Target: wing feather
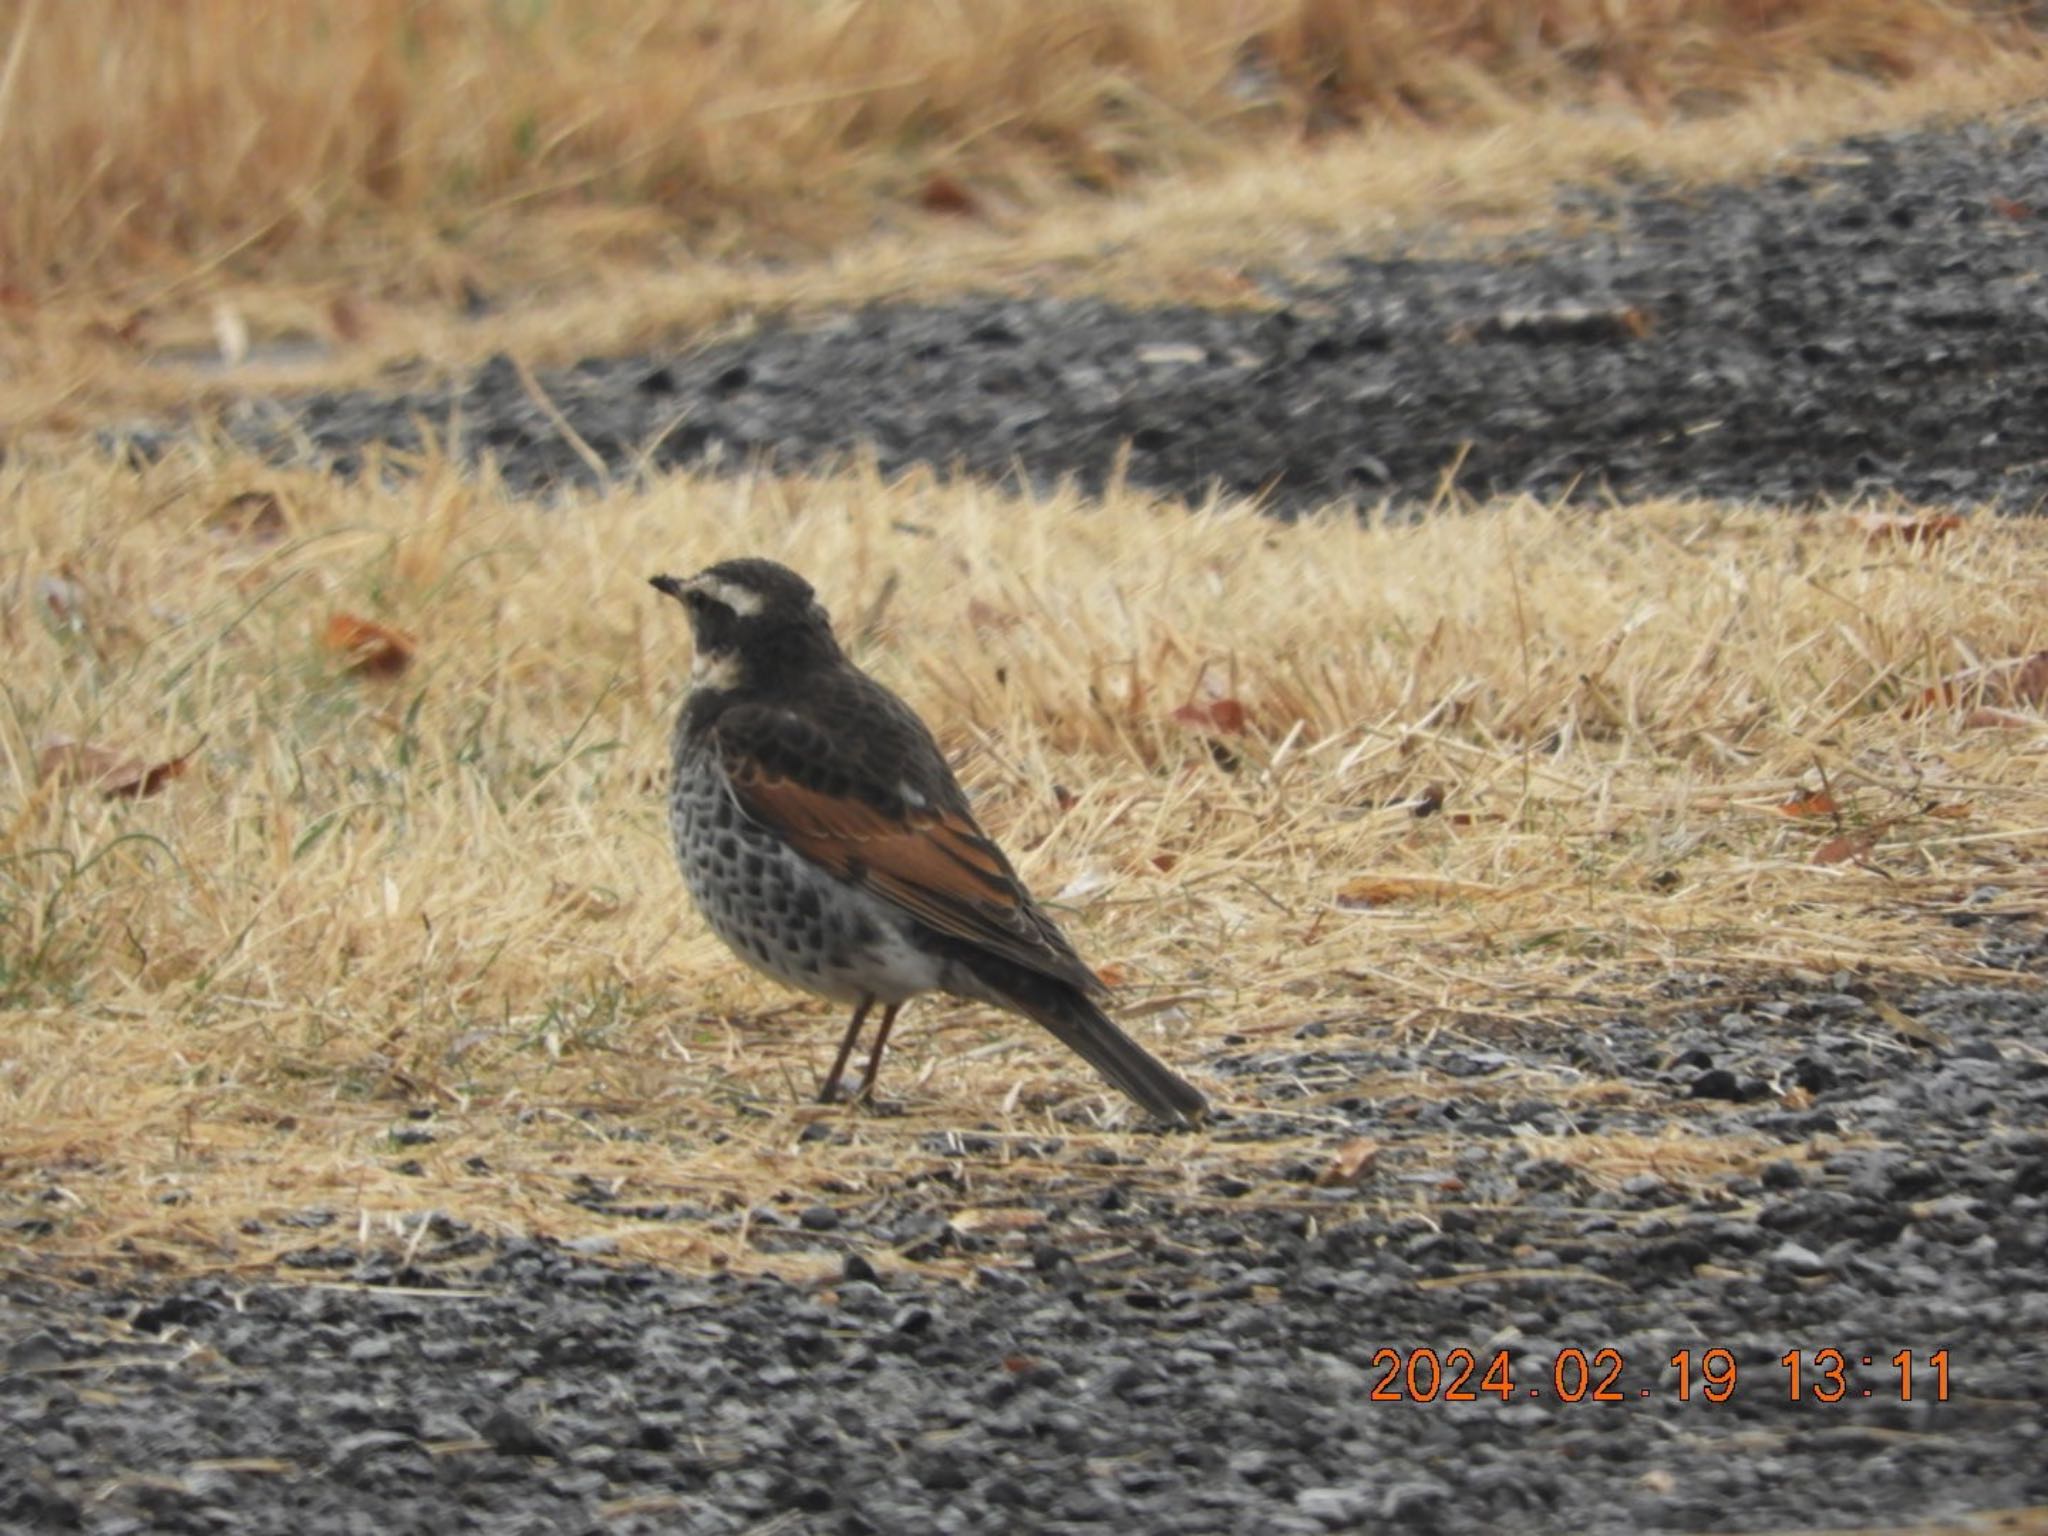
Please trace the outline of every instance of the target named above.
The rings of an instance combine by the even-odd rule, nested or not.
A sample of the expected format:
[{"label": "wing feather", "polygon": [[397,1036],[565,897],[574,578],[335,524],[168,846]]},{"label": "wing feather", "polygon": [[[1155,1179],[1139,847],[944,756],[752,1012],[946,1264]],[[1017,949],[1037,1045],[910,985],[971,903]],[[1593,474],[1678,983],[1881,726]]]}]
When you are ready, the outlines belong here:
[{"label": "wing feather", "polygon": [[725,712],[711,732],[740,806],[755,821],[779,832],[794,850],[833,875],[883,898],[932,929],[1093,993],[1104,990],[1050,919],[1036,906],[999,847],[981,831],[936,747],[905,707],[886,696],[916,730],[916,739],[894,745],[925,753],[913,762],[923,804],[912,803],[901,788],[907,779],[890,780],[831,744],[848,733],[825,730],[788,712],[744,705]]}]

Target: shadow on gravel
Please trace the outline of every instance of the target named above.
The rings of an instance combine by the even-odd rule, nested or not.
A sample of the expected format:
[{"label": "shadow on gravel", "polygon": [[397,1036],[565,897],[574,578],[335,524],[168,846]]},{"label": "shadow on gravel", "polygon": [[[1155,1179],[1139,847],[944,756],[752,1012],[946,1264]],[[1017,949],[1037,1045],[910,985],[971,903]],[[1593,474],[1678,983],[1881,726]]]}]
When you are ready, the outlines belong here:
[{"label": "shadow on gravel", "polygon": [[509,483],[525,493],[594,480],[585,449],[616,473],[710,465],[824,466],[870,449],[888,475],[922,464],[992,478],[1101,487],[1128,447],[1131,481],[1173,496],[1262,495],[1283,514],[1335,501],[1427,503],[1451,473],[1461,494],[1753,497],[1787,504],[1865,494],[2033,511],[2048,490],[2048,195],[2048,145],[2037,128],[1973,127],[1847,142],[1796,174],[1688,194],[1576,195],[1570,209],[1600,234],[1527,239],[1495,260],[1347,260],[1341,281],[1294,293],[1278,313],[1124,310],[1093,302],[970,302],[947,307],[884,307],[682,355],[590,361],[540,378],[541,401],[502,358],[454,391],[344,394],[241,408],[229,424],[240,437],[353,472],[370,443],[419,450],[419,420],[496,460]]},{"label": "shadow on gravel", "polygon": [[[0,1383],[0,1526],[104,1532],[919,1532],[1497,1530],[1674,1531],[1865,1526],[2048,1503],[2048,1007],[2037,987],[1940,988],[1878,1001],[1836,981],[1763,990],[1696,976],[1591,1025],[1440,1037],[1412,1050],[1321,1020],[1288,1047],[1235,1048],[1209,1065],[1267,1105],[1214,1137],[1247,1174],[1208,1177],[1198,1198],[1162,1195],[1139,1167],[1081,1154],[1086,1179],[1062,1176],[1058,1143],[1029,1148],[1042,1192],[1006,1186],[1004,1137],[948,1137],[960,1177],[843,1209],[744,1212],[758,1252],[836,1257],[839,1278],[823,1285],[615,1268],[551,1243],[496,1244],[446,1221],[405,1260],[315,1243],[298,1256],[310,1285],[204,1280],[156,1294],[83,1295],[17,1279],[9,1288]],[[1259,1147],[1300,1130],[1284,1110],[1305,1100],[1381,1149],[1355,1184],[1332,1187]],[[943,1209],[996,1188],[1043,1211],[1029,1232],[948,1226]],[[1632,1130],[1651,1140],[1646,1169],[1621,1181],[1591,1178],[1575,1147]],[[1739,1178],[1686,1179],[1700,1136],[1760,1147]],[[1995,970],[2040,972],[2048,945],[2001,923],[1981,956]],[[900,1269],[904,1257],[964,1260],[965,1283]]]}]

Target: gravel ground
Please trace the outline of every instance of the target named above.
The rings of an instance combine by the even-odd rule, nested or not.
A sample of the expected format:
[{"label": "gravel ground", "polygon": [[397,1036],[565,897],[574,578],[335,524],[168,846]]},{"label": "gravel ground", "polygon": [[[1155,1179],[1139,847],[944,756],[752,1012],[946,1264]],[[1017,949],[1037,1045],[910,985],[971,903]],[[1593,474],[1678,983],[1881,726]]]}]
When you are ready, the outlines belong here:
[{"label": "gravel ground", "polygon": [[[446,1220],[410,1257],[358,1252],[314,1212],[291,1274],[155,1286],[54,1272],[17,1221],[0,1285],[0,1529],[132,1532],[930,1532],[1717,1531],[1897,1524],[2048,1500],[2048,997],[2011,981],[1874,996],[1852,976],[1758,984],[1687,975],[1660,1001],[1574,998],[1569,1022],[1471,1027],[1404,1046],[1368,1018],[1330,1016],[1282,1043],[1229,1041],[1204,1065],[1268,1108],[1222,1127],[1227,1156],[1192,1194],[1170,1179],[1178,1137],[1121,1164],[1095,1146],[965,1133],[930,1148],[959,1171],[840,1206],[737,1212],[768,1262],[836,1264],[835,1281],[676,1277],[541,1243],[499,1244]],[[1859,144],[1797,180],[1605,207],[1612,234],[1495,263],[1362,262],[1284,317],[1141,314],[1055,304],[882,311],[683,358],[590,363],[544,384],[592,447],[623,463],[674,418],[654,463],[768,448],[802,460],[873,438],[889,468],[919,460],[1100,478],[1119,440],[1133,437],[1132,475],[1169,491],[1271,484],[1289,506],[1345,491],[1422,497],[1468,439],[1461,484],[1474,491],[1603,477],[1617,489],[1800,498],[1867,487],[2031,506],[2048,452],[2046,295],[2027,286],[2043,242],[2026,210],[2048,161],[2040,136],[1979,129]],[[487,368],[463,396],[463,416],[517,485],[540,489],[581,465],[503,368]],[[450,402],[427,397],[300,402],[304,428],[338,462]],[[1983,891],[1945,917],[1980,934],[1987,975],[2048,971],[2048,938]],[[1616,1185],[1574,1162],[1575,1135],[1667,1137],[1657,1167]],[[1289,1163],[1310,1093],[1334,1146],[1364,1136],[1379,1150],[1354,1183],[1319,1183],[1329,1155]],[[993,1191],[1043,1218],[1013,1229],[947,1219]],[[1693,1151],[1748,1139],[1758,1155],[1733,1179],[1692,1168]],[[1797,1401],[1780,1357],[1802,1359]]]},{"label": "gravel ground", "polygon": [[[8,1528],[141,1532],[1059,1532],[1318,1533],[1396,1524],[1419,1531],[1717,1531],[1865,1525],[2048,1503],[2048,1003],[2036,989],[1946,988],[1897,998],[1907,1032],[1841,979],[1765,993],[1694,975],[1669,984],[1672,1011],[1622,1008],[1597,1032],[1557,1027],[1390,1050],[1369,1019],[1320,1020],[1284,1045],[1231,1049],[1209,1064],[1274,1106],[1356,1080],[1404,1085],[1336,1099],[1331,1113],[1381,1151],[1356,1185],[1328,1186],[1259,1147],[1297,1122],[1259,1114],[1225,1127],[1243,1166],[1177,1198],[1093,1148],[1031,1145],[1029,1185],[1005,1174],[1016,1144],[993,1134],[947,1138],[961,1175],[844,1206],[747,1213],[761,1250],[836,1258],[832,1283],[680,1278],[534,1242],[495,1248],[453,1222],[439,1224],[409,1265],[310,1234],[293,1283],[199,1281],[152,1294],[11,1285],[0,1390],[0,1518]],[[1598,1188],[1568,1161],[1572,1133],[1674,1128],[1760,1142],[1756,1174],[1692,1189],[1651,1172]],[[1044,1224],[1016,1232],[945,1221],[966,1182],[1043,1211]],[[1986,964],[2040,970],[2048,943],[1989,918]],[[877,1272],[900,1256],[965,1258],[966,1282]],[[1801,1400],[1791,1400],[1786,1352],[1802,1356]],[[1448,1368],[1440,1387],[1415,1351],[1428,1349]],[[1841,1400],[1821,1358],[1842,1350]],[[1892,1359],[1912,1353],[1910,1401]]]},{"label": "gravel ground", "polygon": [[[1195,499],[1216,485],[1290,511],[1336,499],[1427,501],[1453,469],[1461,491],[1755,497],[1789,503],[1861,494],[2034,510],[2048,489],[2048,290],[2038,279],[2048,235],[2048,136],[1981,124],[1952,132],[1852,141],[1795,176],[1683,195],[1578,196],[1575,211],[1603,232],[1587,239],[1532,238],[1494,260],[1352,260],[1329,286],[1295,290],[1285,312],[1127,311],[1092,302],[972,302],[950,307],[875,307],[810,330],[777,330],[688,354],[594,361],[540,377],[541,388],[589,448],[616,471],[771,458],[785,465],[829,462],[867,445],[887,473],[922,464],[1099,487],[1127,446],[1132,482]],[[353,469],[367,441],[419,447],[418,422],[461,422],[461,439],[525,491],[592,479],[590,468],[506,361],[493,362],[457,391],[336,395],[247,412],[236,430]]]}]

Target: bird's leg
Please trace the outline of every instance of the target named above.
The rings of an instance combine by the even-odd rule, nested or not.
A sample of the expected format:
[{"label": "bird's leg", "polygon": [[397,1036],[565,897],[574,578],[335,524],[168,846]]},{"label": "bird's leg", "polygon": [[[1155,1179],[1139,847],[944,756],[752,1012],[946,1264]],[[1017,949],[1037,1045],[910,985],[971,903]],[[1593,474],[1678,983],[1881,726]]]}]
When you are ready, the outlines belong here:
[{"label": "bird's leg", "polygon": [[898,1002],[886,1008],[873,1043],[860,1087],[855,1097],[857,1102],[871,1100],[883,1055],[897,1015],[903,1005]]},{"label": "bird's leg", "polygon": [[824,1105],[834,1102],[840,1082],[862,1028],[866,1016],[875,1000],[872,996],[863,996],[855,1009],[837,1052],[834,1062],[819,1095],[819,1102]]}]

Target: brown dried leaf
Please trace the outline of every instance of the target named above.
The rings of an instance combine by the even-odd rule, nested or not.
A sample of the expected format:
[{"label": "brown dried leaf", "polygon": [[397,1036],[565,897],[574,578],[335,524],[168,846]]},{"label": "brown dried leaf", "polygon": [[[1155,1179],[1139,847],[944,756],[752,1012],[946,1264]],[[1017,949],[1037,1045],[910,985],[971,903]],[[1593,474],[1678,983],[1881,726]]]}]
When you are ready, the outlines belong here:
[{"label": "brown dried leaf", "polygon": [[58,735],[45,740],[38,752],[38,771],[43,779],[97,789],[104,798],[144,798],[157,794],[171,781],[183,775],[199,749],[196,745],[180,756],[150,765],[107,748]]},{"label": "brown dried leaf", "polygon": [[270,491],[246,491],[231,497],[218,509],[210,520],[213,526],[227,532],[268,542],[282,536],[288,527],[282,501]]},{"label": "brown dried leaf", "polygon": [[[2039,709],[2048,701],[2048,650],[1950,674],[1904,707],[1908,715],[1939,707],[1954,708],[1967,705],[1996,712],[1999,706]],[[1979,721],[1970,716],[1964,723],[2006,725],[2011,719]]]},{"label": "brown dried leaf", "polygon": [[1855,516],[1852,521],[1870,544],[1896,542],[1926,546],[1932,544],[1965,525],[1965,518],[1955,514],[1942,514],[1916,518],[1910,515],[1867,512]]},{"label": "brown dried leaf", "polygon": [[1486,898],[1498,894],[1493,887],[1466,882],[1419,876],[1376,876],[1356,878],[1339,888],[1335,899],[1340,908],[1366,909],[1419,901]]},{"label": "brown dried leaf", "polygon": [[415,640],[404,632],[343,612],[330,615],[322,638],[325,648],[348,657],[345,670],[356,675],[385,679],[396,678],[410,666],[417,646]]},{"label": "brown dried leaf", "polygon": [[1967,819],[1973,812],[1973,802],[1957,802],[1930,806],[1924,813],[1932,818],[1948,820]]},{"label": "brown dried leaf", "polygon": [[2038,727],[2042,722],[2037,718],[1993,708],[1978,708],[1967,713],[1960,722],[1965,729],[2024,729]]},{"label": "brown dried leaf", "polygon": [[1015,612],[997,607],[979,598],[971,598],[967,606],[966,616],[970,625],[979,631],[998,632],[1015,628],[1022,622],[1021,617]]},{"label": "brown dried leaf", "polygon": [[1868,856],[1875,846],[1882,829],[1873,826],[1851,834],[1839,835],[1823,843],[1814,853],[1812,862],[1823,866],[1858,860]]},{"label": "brown dried leaf", "polygon": [[1204,701],[1192,701],[1175,708],[1171,717],[1178,723],[1200,732],[1236,735],[1243,734],[1247,726],[1246,709],[1239,700],[1227,697]]},{"label": "brown dried leaf", "polygon": [[1322,1188],[1356,1184],[1375,1166],[1380,1145],[1371,1138],[1359,1137],[1343,1143],[1317,1175],[1315,1183]]},{"label": "brown dried leaf", "polygon": [[1829,791],[1824,789],[1813,793],[1797,793],[1775,808],[1778,814],[1790,818],[1830,817],[1839,814],[1839,807]]},{"label": "brown dried leaf", "polygon": [[1994,212],[2002,217],[2015,222],[2021,222],[2033,217],[2033,209],[2027,203],[2001,195],[1992,195],[1989,199],[1989,205]]},{"label": "brown dried leaf", "polygon": [[1165,874],[1171,873],[1179,862],[1179,855],[1171,852],[1161,852],[1152,856],[1149,862],[1154,869],[1160,873]]},{"label": "brown dried leaf", "polygon": [[361,342],[368,335],[370,327],[364,306],[354,295],[343,293],[335,296],[329,303],[328,317],[331,328],[338,340],[349,343]]},{"label": "brown dried leaf", "polygon": [[956,178],[944,172],[936,172],[927,179],[918,195],[918,205],[928,212],[957,216],[971,216],[980,213],[980,201],[970,189]]}]

